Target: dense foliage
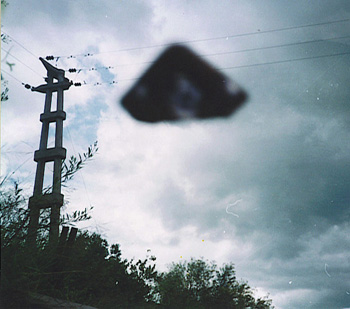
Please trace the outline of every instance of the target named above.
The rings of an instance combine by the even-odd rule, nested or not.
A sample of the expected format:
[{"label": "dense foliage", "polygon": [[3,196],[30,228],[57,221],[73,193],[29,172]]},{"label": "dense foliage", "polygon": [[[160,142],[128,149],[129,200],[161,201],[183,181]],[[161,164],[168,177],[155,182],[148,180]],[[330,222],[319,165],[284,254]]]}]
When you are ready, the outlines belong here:
[{"label": "dense foliage", "polygon": [[168,308],[257,308],[271,308],[271,300],[258,298],[260,299],[255,300],[251,288],[245,283],[237,282],[233,264],[224,265],[222,268],[218,269],[216,264],[207,262],[202,259],[191,259],[191,262],[173,263],[169,271],[161,275],[158,288],[161,299],[161,304]]},{"label": "dense foliage", "polygon": [[2,283],[1,288],[2,308],[23,308],[31,307],[32,302],[31,295],[39,294],[46,295],[56,298],[86,304],[100,308],[144,308],[148,306],[148,301],[151,297],[151,287],[150,283],[157,275],[153,265],[148,265],[148,259],[134,263],[122,259],[118,245],[109,246],[107,242],[98,235],[85,232],[78,235],[74,244],[71,248],[67,247],[53,249],[48,246],[29,251],[23,244],[10,245],[2,249]]},{"label": "dense foliage", "polygon": [[[189,262],[173,263],[167,272],[160,273],[156,270],[155,257],[150,254],[146,259],[131,260],[123,259],[118,244],[109,245],[100,235],[83,231],[79,231],[73,243],[65,240],[54,246],[48,242],[49,211],[42,211],[36,248],[29,248],[26,242],[28,223],[28,198],[17,183],[9,186],[9,178],[4,178],[0,183],[1,255],[1,291],[0,308],[51,308],[32,301],[39,294],[101,308],[152,308],[156,307],[173,308],[271,308],[271,301],[267,299],[255,299],[251,290],[247,283],[238,283],[232,263],[220,268],[201,259],[193,259]],[[63,163],[62,181],[65,186],[72,178],[97,151],[96,142],[85,154],[73,157]],[[89,209],[61,216],[61,226],[72,225],[76,222],[90,219]],[[46,192],[50,192],[50,188],[46,188]]]},{"label": "dense foliage", "polygon": [[[38,307],[32,304],[33,295],[40,294],[91,305],[103,308],[145,307],[152,298],[152,291],[157,274],[154,263],[154,256],[144,260],[130,261],[122,260],[120,250],[117,244],[110,246],[100,235],[83,232],[79,232],[74,242],[70,244],[62,237],[62,242],[53,246],[48,240],[50,210],[42,210],[39,222],[37,242],[37,247],[29,248],[26,241],[29,219],[28,198],[16,182],[9,186],[10,175],[0,181],[1,259],[1,308],[7,308]],[[62,163],[62,183],[64,187],[84,165],[89,160],[94,156],[98,149],[96,142],[87,151],[81,155],[71,157]],[[60,221],[61,226],[73,225],[74,223],[90,219],[90,209],[63,214]],[[43,188],[43,194],[51,193],[51,187]]]},{"label": "dense foliage", "polygon": [[4,227],[1,231],[2,268],[1,277],[2,282],[1,287],[2,307],[12,308],[29,306],[31,293],[37,293],[102,308],[149,308],[161,306],[167,308],[271,308],[271,302],[266,299],[255,299],[249,286],[245,283],[239,283],[236,279],[233,264],[225,265],[219,270],[215,264],[210,264],[202,259],[173,264],[168,272],[158,273],[155,267],[155,257],[151,256],[145,260],[129,261],[122,258],[119,246],[115,244],[110,246],[100,235],[80,231],[73,245],[53,248],[47,245],[47,235],[43,227],[42,241],[38,243],[38,248],[27,248],[25,238],[26,234],[27,216],[25,205],[26,199],[22,196],[22,192],[16,183],[11,191],[1,191],[1,220]]}]

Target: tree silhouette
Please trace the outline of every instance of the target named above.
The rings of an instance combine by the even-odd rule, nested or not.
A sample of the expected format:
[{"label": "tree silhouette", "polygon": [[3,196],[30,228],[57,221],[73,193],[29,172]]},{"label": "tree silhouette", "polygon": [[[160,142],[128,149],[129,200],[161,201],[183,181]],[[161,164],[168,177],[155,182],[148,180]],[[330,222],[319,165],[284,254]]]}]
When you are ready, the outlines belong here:
[{"label": "tree silhouette", "polygon": [[191,259],[191,262],[173,263],[169,271],[162,274],[159,281],[159,292],[160,304],[167,308],[253,308],[257,309],[272,308],[271,300],[264,298],[254,299],[252,290],[247,283],[237,281],[233,264],[227,264],[218,269],[216,264],[207,262],[202,259]]},{"label": "tree silhouette", "polygon": [[[150,254],[146,259],[128,260],[123,258],[118,244],[110,244],[98,234],[85,231],[79,231],[73,246],[64,245],[56,247],[48,246],[49,213],[43,212],[39,226],[38,246],[29,250],[26,241],[28,222],[27,198],[17,182],[12,187],[7,185],[10,176],[3,178],[0,184],[1,253],[1,289],[0,308],[48,308],[37,303],[33,303],[34,295],[40,294],[63,300],[67,300],[100,308],[223,308],[272,308],[270,299],[264,298],[255,299],[252,290],[247,283],[237,281],[233,264],[227,264],[220,268],[214,263],[210,263],[202,259],[192,259],[188,262],[173,263],[168,272],[158,273],[155,264],[156,258]],[[62,182],[66,185],[83,166],[86,162],[92,158],[98,149],[96,142],[84,154],[69,158],[63,165]],[[90,219],[89,209],[61,216],[60,225],[72,223]]]}]

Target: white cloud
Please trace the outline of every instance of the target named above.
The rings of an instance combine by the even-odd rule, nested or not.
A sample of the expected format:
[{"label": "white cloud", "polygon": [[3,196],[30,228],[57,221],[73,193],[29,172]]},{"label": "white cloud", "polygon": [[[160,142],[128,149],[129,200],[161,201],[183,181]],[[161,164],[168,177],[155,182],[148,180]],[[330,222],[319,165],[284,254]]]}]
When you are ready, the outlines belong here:
[{"label": "white cloud", "polygon": [[[295,308],[310,307],[315,305],[323,305],[318,302],[319,298],[324,297],[326,291],[317,291],[309,289],[290,289],[292,290],[280,292],[271,293],[271,297],[272,297],[277,308],[284,308],[286,307],[291,308]],[[294,300],[292,306],[290,299]]]},{"label": "white cloud", "polygon": [[[152,1],[115,2],[106,0],[102,2],[63,1],[60,5],[53,1],[47,3],[11,1],[3,21],[5,30],[37,56],[66,56],[83,53],[95,53],[94,57],[60,58],[56,65],[65,69],[111,66],[110,74],[85,70],[76,75],[66,74],[76,81],[96,82],[111,79],[120,81],[117,85],[72,87],[65,94],[65,146],[70,154],[85,151],[87,146],[98,139],[100,151],[76,178],[75,189],[66,191],[66,198],[70,200],[67,211],[94,205],[93,220],[85,225],[103,234],[111,242],[119,242],[126,257],[142,257],[148,248],[158,257],[157,264],[162,269],[171,262],[199,256],[222,263],[235,262],[238,277],[245,279],[264,294],[269,291],[275,304],[282,308],[315,307],[323,301],[331,307],[344,306],[349,289],[348,274],[349,263],[345,250],[349,241],[348,220],[349,145],[347,141],[348,133],[349,62],[345,57],[253,67],[248,69],[223,71],[249,91],[250,101],[230,119],[149,125],[134,121],[120,106],[120,98],[133,83],[132,79],[140,75],[164,46],[126,51],[121,49],[162,44],[178,40],[192,40],[231,35],[348,18],[348,2],[330,1],[317,7],[311,2],[283,2],[277,6],[271,2],[223,1],[219,3],[190,1],[166,2]],[[2,171],[8,172],[25,160],[38,147],[40,130],[39,114],[43,112],[44,96],[27,90],[10,77],[10,100],[2,104]],[[298,29],[288,32],[223,39],[189,44],[197,53],[204,54],[267,46],[345,34],[346,27],[339,25]],[[209,61],[219,68],[258,63],[347,50],[347,45],[328,42],[324,44],[210,57]],[[12,74],[20,80],[35,86],[40,84],[45,71],[41,63],[13,41],[11,52],[39,74],[35,73],[17,61]],[[13,177],[29,177],[27,183],[32,183],[35,164],[31,159]]]}]

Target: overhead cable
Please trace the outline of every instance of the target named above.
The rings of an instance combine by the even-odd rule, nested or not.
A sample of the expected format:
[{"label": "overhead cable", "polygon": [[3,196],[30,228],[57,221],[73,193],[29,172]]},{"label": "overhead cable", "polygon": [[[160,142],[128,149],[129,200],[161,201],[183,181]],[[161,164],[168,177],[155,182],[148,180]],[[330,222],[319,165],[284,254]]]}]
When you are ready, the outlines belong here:
[{"label": "overhead cable", "polygon": [[4,73],[8,75],[15,80],[21,84],[27,89],[31,89],[34,87],[30,85],[22,82],[11,74],[9,72],[5,71],[2,68],[1,73]]},{"label": "overhead cable", "polygon": [[[251,64],[228,67],[217,68],[219,69],[217,70],[225,70],[236,69],[253,67],[269,65],[285,63],[292,62],[315,59],[331,57],[335,57],[339,56],[350,55],[350,52],[342,52],[344,53],[340,53],[323,55],[308,57],[297,58],[291,59],[282,60],[267,62]],[[118,82],[129,81],[137,80],[140,78],[128,78],[126,79],[122,79],[118,80]]]},{"label": "overhead cable", "polygon": [[16,40],[10,35],[3,31],[1,32],[3,33],[9,37],[11,38],[11,40],[18,44],[20,46],[30,54],[37,59],[39,58],[33,53],[29,50]]},{"label": "overhead cable", "polygon": [[[254,51],[265,50],[284,47],[294,46],[306,44],[315,43],[339,39],[350,38],[349,34],[348,36],[344,36],[329,38],[312,40],[282,44],[263,47],[254,48],[231,51],[218,52],[214,53],[199,55],[201,57],[208,57],[224,55],[230,54],[250,52]],[[71,68],[65,71],[71,73],[75,73],[79,74],[82,71],[93,71],[115,69],[119,67],[130,66],[136,65],[151,64],[155,61],[145,61],[143,62],[132,63],[122,64],[118,64],[114,66],[116,67],[110,66],[104,66],[85,68]]]},{"label": "overhead cable", "polygon": [[[347,55],[350,55],[350,52],[341,52],[343,53],[339,53],[322,55],[308,57],[296,58],[292,59],[280,60],[268,62],[259,63],[243,65],[228,67],[218,68],[218,70],[226,70],[246,68],[262,66],[277,64],[293,62],[308,60],[324,58],[335,57]],[[121,79],[117,81],[103,82],[88,83],[84,82],[77,82],[72,85],[78,87],[82,86],[91,85],[96,86],[100,86],[104,84],[114,85],[124,81],[130,81],[139,80],[139,76],[138,78],[133,78]],[[34,88],[28,84],[26,84],[22,82],[11,74],[3,70],[1,71],[7,74],[20,83],[28,89]]]},{"label": "overhead cable", "polygon": [[33,72],[40,76],[41,77],[43,76],[37,72],[30,67],[25,63],[23,62],[19,59],[13,55],[8,51],[4,49],[1,47],[2,50],[12,57],[25,66]]},{"label": "overhead cable", "polygon": [[234,66],[230,67],[221,68],[218,70],[225,70],[243,68],[254,67],[266,65],[276,64],[292,62],[307,60],[313,59],[317,59],[331,57],[341,56],[346,55],[350,55],[350,52],[342,52],[344,53],[331,54],[327,55],[323,55],[308,57],[299,58],[284,60],[268,62],[263,63],[259,63],[247,65]]},{"label": "overhead cable", "polygon": [[[187,40],[182,41],[177,43],[180,44],[193,43],[209,41],[225,39],[231,38],[235,38],[248,36],[265,34],[270,33],[286,31],[305,28],[321,26],[333,24],[346,22],[350,21],[350,19],[343,19],[341,20],[332,21],[317,23],[295,26],[280,28],[261,31],[262,30],[251,32],[222,36],[208,38]],[[114,53],[137,50],[154,48],[159,47],[163,47],[172,45],[172,43],[167,43],[165,44],[160,44],[144,46],[128,48],[120,49],[112,51],[99,52],[95,53],[85,53],[72,55],[62,56],[48,56],[50,60],[56,59],[56,62],[60,58],[64,58],[87,57],[94,56],[99,54]]]}]

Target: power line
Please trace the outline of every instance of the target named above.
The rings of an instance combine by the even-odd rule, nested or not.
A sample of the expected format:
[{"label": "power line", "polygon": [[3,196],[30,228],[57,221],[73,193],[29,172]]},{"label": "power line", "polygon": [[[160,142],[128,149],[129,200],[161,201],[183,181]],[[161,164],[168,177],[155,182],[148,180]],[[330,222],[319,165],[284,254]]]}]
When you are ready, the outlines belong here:
[{"label": "power line", "polygon": [[[228,67],[218,68],[218,70],[225,70],[245,68],[261,66],[268,65],[279,64],[284,63],[301,61],[306,60],[316,59],[341,56],[348,55],[350,55],[350,52],[344,52],[342,53],[330,54],[315,56],[298,58],[282,60],[267,62],[251,64],[243,65]],[[77,86],[88,86],[86,85],[100,86],[104,84],[118,84],[119,82],[128,81],[132,81],[140,79],[139,77],[137,78],[133,78],[121,79],[117,81],[105,82],[86,83],[86,82],[80,83],[82,82],[77,82],[72,85]],[[32,88],[33,87],[29,85],[22,82],[11,74],[7,72],[2,70],[5,73],[9,75],[14,79],[23,85],[28,89]]]},{"label": "power line", "polygon": [[[224,55],[230,54],[241,53],[277,48],[307,44],[320,42],[332,40],[350,38],[350,36],[341,36],[339,37],[328,38],[322,39],[310,40],[306,41],[289,43],[269,46],[256,48],[244,49],[233,51],[220,52],[208,54],[200,55],[198,56],[202,57],[208,57]],[[95,71],[103,69],[114,69],[114,66],[108,66],[104,67],[94,67],[90,68],[72,69],[66,70],[66,72],[79,74],[81,70],[82,71]],[[35,73],[42,78],[42,75],[34,70],[26,64],[6,50],[2,48],[0,48],[4,51],[22,64]],[[147,64],[151,64],[155,61],[146,61],[144,62],[115,65],[118,67],[132,65]],[[102,84],[112,83],[112,84],[117,82],[106,82]],[[94,85],[99,85],[102,83],[94,83]],[[10,73],[4,72],[8,74]]]},{"label": "power line", "polygon": [[276,64],[292,62],[307,60],[313,59],[317,59],[331,57],[341,56],[346,55],[350,55],[350,52],[342,52],[344,53],[332,54],[328,55],[324,55],[309,57],[298,58],[285,60],[275,61],[271,62],[259,63],[247,65],[243,65],[230,67],[221,68],[218,70],[225,70],[242,68],[255,67],[259,66]]},{"label": "power line", "polygon": [[22,82],[11,74],[7,72],[2,69],[1,72],[1,73],[5,73],[18,82],[22,84],[24,84]]},{"label": "power line", "polygon": [[1,73],[4,73],[8,75],[15,80],[25,87],[26,89],[30,89],[34,88],[30,85],[22,82],[11,74],[6,71],[5,72],[2,68]]},{"label": "power line", "polygon": [[17,171],[18,170],[31,159],[33,158],[31,157],[28,158],[23,162],[9,174],[4,177],[1,181],[0,185],[2,185],[8,180],[6,179],[10,179]]},{"label": "power line", "polygon": [[[80,86],[89,86],[91,85],[96,86],[100,86],[104,84],[109,84],[111,85],[116,84],[119,82],[112,80],[114,81],[106,82],[100,82],[90,83],[82,82],[84,83],[78,82],[77,82],[72,85],[77,87]],[[3,70],[0,71],[8,75],[22,85],[27,89],[31,89],[34,87],[28,84],[24,83],[14,76],[8,72]]]},{"label": "power line", "polygon": [[209,41],[223,39],[230,38],[234,38],[248,36],[260,34],[264,34],[269,33],[278,32],[291,30],[304,28],[332,24],[344,22],[349,21],[350,19],[344,19],[342,20],[326,22],[311,24],[296,26],[274,29],[262,31],[252,32],[227,36],[217,37],[205,39],[192,40],[188,41],[184,41],[184,43],[192,42],[196,42]]},{"label": "power line", "polygon": [[[209,38],[186,40],[176,43],[180,44],[193,43],[209,41],[225,39],[242,37],[256,35],[285,31],[305,28],[314,27],[333,24],[346,22],[350,20],[350,19],[343,19],[341,20],[331,21],[319,23],[310,24],[295,26],[274,29],[262,31],[249,32],[245,33],[230,35]],[[154,48],[159,47],[163,47],[173,45],[172,43],[167,43],[165,44],[160,44],[144,46],[139,47],[127,48],[111,51],[99,52],[95,53],[91,53],[85,54],[87,53],[65,56],[47,56],[51,58],[46,60],[52,60],[56,58],[56,62],[60,58],[69,58],[94,56],[99,54],[114,53],[137,50]]]},{"label": "power line", "polygon": [[100,86],[104,84],[109,84],[111,85],[116,84],[119,82],[114,80],[112,81],[106,82],[102,82],[86,83],[85,81],[83,82],[76,82],[72,85],[76,87],[85,86],[89,86],[91,85],[96,86]]},{"label": "power line", "polygon": [[[324,58],[342,56],[346,55],[350,55],[350,52],[342,52],[344,53],[331,54],[315,56],[298,58],[282,60],[267,62],[259,63],[244,65],[228,67],[218,68],[218,70],[225,70],[236,69],[254,67],[277,64],[307,60]],[[76,85],[74,86],[79,86],[90,85],[99,86],[105,84],[116,84],[120,82],[129,81],[133,81],[141,79],[138,76],[137,78],[133,78],[121,79],[116,82],[117,81],[107,82],[100,82],[92,84],[88,83],[75,83],[80,85]]]},{"label": "power line", "polygon": [[37,72],[30,67],[19,59],[11,54],[10,52],[5,50],[6,49],[1,48],[2,50],[12,57],[25,66],[33,72],[35,73],[41,77],[43,76]]},{"label": "power line", "polygon": [[262,50],[285,47],[291,46],[295,46],[305,44],[315,43],[333,40],[339,39],[350,38],[350,36],[343,36],[339,37],[329,38],[323,39],[319,39],[306,41],[290,43],[275,45],[264,47],[245,49],[235,51],[221,52],[202,55],[205,56],[212,56],[230,54],[248,52]]},{"label": "power line", "polygon": [[[328,38],[322,39],[310,40],[306,41],[289,43],[269,46],[256,48],[244,49],[232,51],[220,52],[208,54],[198,55],[201,57],[208,57],[224,55],[230,54],[250,52],[254,51],[265,50],[284,47],[295,46],[299,45],[315,43],[327,41],[341,39],[350,38],[350,36],[342,36],[338,37]],[[114,66],[104,66],[98,67],[82,68],[76,69],[78,68],[72,68],[65,71],[71,73],[75,73],[79,74],[82,71],[94,71],[115,69],[119,67],[126,66],[138,65],[147,64],[152,64],[156,61],[145,61],[143,62],[132,63],[122,64],[118,64]]]},{"label": "power line", "polygon": [[[342,53],[332,54],[316,56],[308,57],[304,57],[300,58],[290,59],[275,61],[259,63],[244,65],[228,67],[218,68],[218,70],[225,70],[236,69],[254,67],[260,66],[277,64],[284,63],[301,61],[306,60],[324,58],[330,57],[334,57],[346,55],[350,55],[350,52],[344,52]],[[126,79],[121,79],[117,82],[130,81],[141,79],[139,78],[130,78]]]},{"label": "power line", "polygon": [[12,41],[13,41],[23,48],[25,50],[30,54],[37,59],[39,58],[33,53],[29,50],[16,40],[10,35],[3,31],[2,31],[3,33],[12,39]]}]

